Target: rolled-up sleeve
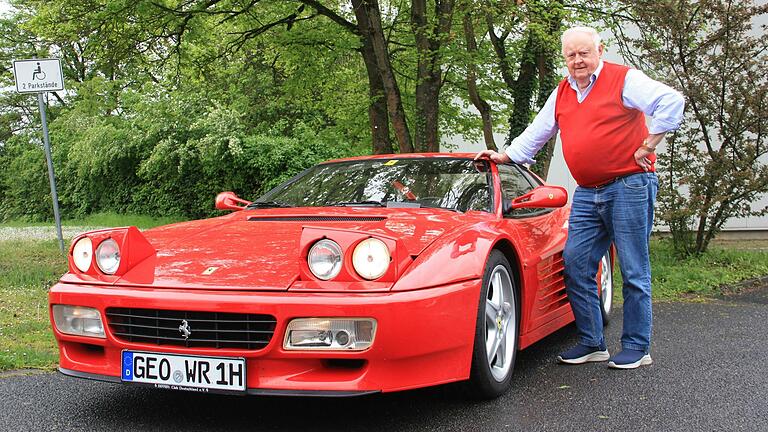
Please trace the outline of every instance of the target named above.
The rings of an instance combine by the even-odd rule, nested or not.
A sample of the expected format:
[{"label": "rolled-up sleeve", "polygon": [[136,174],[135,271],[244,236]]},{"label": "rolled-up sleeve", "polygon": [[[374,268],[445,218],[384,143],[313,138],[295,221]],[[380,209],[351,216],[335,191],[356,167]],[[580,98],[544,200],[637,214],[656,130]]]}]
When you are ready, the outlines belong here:
[{"label": "rolled-up sleeve", "polygon": [[625,107],[642,111],[652,119],[649,128],[649,134],[655,134],[664,133],[678,129],[683,119],[685,100],[682,94],[665,84],[650,78],[641,71],[631,68],[626,75],[622,97]]},{"label": "rolled-up sleeve", "polygon": [[550,95],[545,104],[536,116],[531,124],[518,136],[512,141],[505,151],[512,161],[522,164],[531,164],[535,163],[534,157],[538,152],[559,130],[555,117],[555,108],[557,88]]}]

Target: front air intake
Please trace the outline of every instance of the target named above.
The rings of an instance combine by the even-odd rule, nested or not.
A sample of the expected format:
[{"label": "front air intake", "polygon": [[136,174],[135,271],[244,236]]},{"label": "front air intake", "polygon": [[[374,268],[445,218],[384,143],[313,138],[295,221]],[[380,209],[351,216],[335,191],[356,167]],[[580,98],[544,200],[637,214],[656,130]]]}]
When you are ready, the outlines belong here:
[{"label": "front air intake", "polygon": [[115,337],[128,342],[143,343],[161,346],[200,347],[224,349],[237,349],[256,350],[267,347],[276,328],[276,318],[270,315],[192,311],[181,311],[129,308],[107,308],[106,314],[110,330]]}]

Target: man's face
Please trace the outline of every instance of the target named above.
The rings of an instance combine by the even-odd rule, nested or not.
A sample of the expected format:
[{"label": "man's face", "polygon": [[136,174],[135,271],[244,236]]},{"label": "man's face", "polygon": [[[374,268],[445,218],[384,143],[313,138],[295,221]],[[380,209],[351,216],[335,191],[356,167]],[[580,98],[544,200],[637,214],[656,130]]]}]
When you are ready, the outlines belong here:
[{"label": "man's face", "polygon": [[567,67],[570,75],[578,81],[588,81],[591,76],[597,68],[603,52],[602,45],[596,49],[593,39],[588,34],[582,33],[575,33],[568,36],[563,43],[563,52]]}]

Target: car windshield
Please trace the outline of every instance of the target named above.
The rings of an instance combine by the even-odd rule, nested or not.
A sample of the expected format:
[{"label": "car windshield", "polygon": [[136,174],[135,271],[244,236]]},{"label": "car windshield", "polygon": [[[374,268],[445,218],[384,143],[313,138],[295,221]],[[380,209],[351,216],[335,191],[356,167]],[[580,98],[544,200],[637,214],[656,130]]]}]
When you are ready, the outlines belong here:
[{"label": "car windshield", "polygon": [[404,207],[436,207],[465,212],[469,210],[491,211],[491,177],[487,161],[474,161],[470,159],[446,158],[406,158],[402,159],[371,159],[321,164],[311,168],[272,190],[255,202],[272,202],[299,207],[340,206]]}]

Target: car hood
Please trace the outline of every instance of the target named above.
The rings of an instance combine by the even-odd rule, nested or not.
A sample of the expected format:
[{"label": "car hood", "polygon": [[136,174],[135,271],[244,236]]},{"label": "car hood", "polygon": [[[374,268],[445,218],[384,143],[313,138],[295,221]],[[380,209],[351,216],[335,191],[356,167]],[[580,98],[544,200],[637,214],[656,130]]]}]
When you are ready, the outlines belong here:
[{"label": "car hood", "polygon": [[[355,208],[269,209],[236,212],[219,218],[176,224],[144,231],[144,235],[157,251],[151,261],[127,273],[118,283],[149,285],[157,287],[244,290],[286,290],[300,277],[300,241],[303,227],[343,229],[367,232],[397,238],[404,249],[402,255],[417,256],[435,240],[446,233],[491,217],[490,213],[480,212],[460,213],[438,209]],[[148,273],[150,266],[153,270],[151,280],[142,280],[141,272]]]}]

